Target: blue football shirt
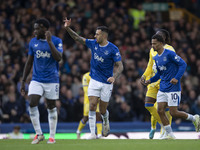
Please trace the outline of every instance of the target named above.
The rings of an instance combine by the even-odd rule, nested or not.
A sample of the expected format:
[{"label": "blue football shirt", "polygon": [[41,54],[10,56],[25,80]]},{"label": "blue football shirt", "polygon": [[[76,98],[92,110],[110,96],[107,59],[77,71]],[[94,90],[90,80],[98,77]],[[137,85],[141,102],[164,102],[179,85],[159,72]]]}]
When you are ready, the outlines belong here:
[{"label": "blue football shirt", "polygon": [[91,65],[90,74],[91,78],[100,82],[110,84],[107,80],[108,78],[113,76],[114,63],[118,61],[121,61],[121,56],[119,50],[115,45],[110,42],[108,42],[108,44],[104,46],[100,46],[96,41],[95,39],[86,39],[86,46],[91,49],[91,54],[92,54],[90,63]]},{"label": "blue football shirt", "polygon": [[[59,83],[59,66],[58,62],[54,59],[51,53],[51,51],[47,41],[45,40],[40,40],[42,39],[37,40],[36,36],[35,38],[32,38],[29,44],[29,50],[28,54],[32,56],[34,56],[33,69],[32,80],[37,81],[43,83]],[[62,53],[63,51],[62,40],[59,38],[55,36],[52,36],[52,41],[54,44],[57,50]]]},{"label": "blue football shirt", "polygon": [[[151,82],[155,82],[159,79],[161,79],[160,86],[160,91],[165,92],[176,92],[181,91],[181,87],[180,80],[182,76],[183,75],[187,65],[186,64],[184,60],[174,52],[170,50],[166,49],[164,49],[163,53],[160,55],[157,54],[153,59],[155,60],[157,71],[156,75],[150,79]],[[178,80],[178,83],[174,85],[175,84],[170,83],[170,82],[172,78],[174,78]]]}]

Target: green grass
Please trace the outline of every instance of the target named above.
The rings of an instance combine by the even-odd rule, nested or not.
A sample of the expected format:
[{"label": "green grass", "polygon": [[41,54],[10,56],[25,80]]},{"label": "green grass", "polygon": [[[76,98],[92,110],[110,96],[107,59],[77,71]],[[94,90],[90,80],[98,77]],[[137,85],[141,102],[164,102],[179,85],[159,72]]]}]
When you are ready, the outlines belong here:
[{"label": "green grass", "polygon": [[0,149],[3,150],[196,150],[200,149],[200,140],[147,140],[143,139],[139,140],[127,139],[123,140],[119,139],[113,140],[104,139],[96,140],[56,140],[56,144],[47,144],[46,142],[47,140],[43,141],[38,144],[34,145],[31,145],[31,140],[11,140],[7,139],[5,140],[0,140]]}]

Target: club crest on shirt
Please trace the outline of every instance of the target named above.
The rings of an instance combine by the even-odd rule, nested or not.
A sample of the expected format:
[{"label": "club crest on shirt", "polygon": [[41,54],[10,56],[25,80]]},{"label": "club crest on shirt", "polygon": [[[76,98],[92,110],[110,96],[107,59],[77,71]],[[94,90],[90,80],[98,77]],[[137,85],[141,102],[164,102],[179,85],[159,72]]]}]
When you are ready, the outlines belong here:
[{"label": "club crest on shirt", "polygon": [[95,50],[97,50],[97,47],[95,47]]},{"label": "club crest on shirt", "polygon": [[38,47],[38,44],[34,44],[34,47]]},{"label": "club crest on shirt", "polygon": [[107,50],[103,53],[106,55],[110,54],[109,53]]}]

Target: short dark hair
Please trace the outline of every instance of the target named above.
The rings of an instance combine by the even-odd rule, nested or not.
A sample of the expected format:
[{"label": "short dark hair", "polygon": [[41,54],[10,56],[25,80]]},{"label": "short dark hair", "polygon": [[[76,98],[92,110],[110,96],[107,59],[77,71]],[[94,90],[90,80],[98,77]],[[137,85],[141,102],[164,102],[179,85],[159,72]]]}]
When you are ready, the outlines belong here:
[{"label": "short dark hair", "polygon": [[16,127],[15,125],[13,129],[20,130],[21,129],[20,126],[16,125]]},{"label": "short dark hair", "polygon": [[158,39],[156,40],[164,44],[165,42],[162,36],[158,34],[154,34],[152,37],[152,39]]},{"label": "short dark hair", "polygon": [[168,31],[164,29],[159,29],[158,31],[162,32],[165,36],[166,37],[165,42],[166,44],[170,44],[171,42],[171,40],[170,35]]},{"label": "short dark hair", "polygon": [[50,26],[50,24],[48,20],[44,18],[39,18],[41,19],[38,19],[34,22],[40,24],[41,24],[48,29]]},{"label": "short dark hair", "polygon": [[104,26],[98,26],[96,30],[100,30],[107,33],[108,34],[109,34],[109,30],[108,27]]}]

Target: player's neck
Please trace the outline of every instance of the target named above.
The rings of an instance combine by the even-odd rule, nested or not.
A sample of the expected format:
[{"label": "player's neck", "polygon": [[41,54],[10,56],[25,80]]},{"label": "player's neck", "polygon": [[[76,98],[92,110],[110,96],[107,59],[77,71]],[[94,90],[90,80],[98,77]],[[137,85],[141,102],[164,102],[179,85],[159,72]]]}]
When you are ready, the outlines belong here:
[{"label": "player's neck", "polygon": [[39,37],[40,40],[46,40],[45,34],[44,36]]},{"label": "player's neck", "polygon": [[163,47],[156,52],[160,55],[163,53],[164,49]]},{"label": "player's neck", "polygon": [[106,39],[105,41],[103,41],[100,43],[98,44],[101,46],[105,46],[109,43],[108,42]]}]

